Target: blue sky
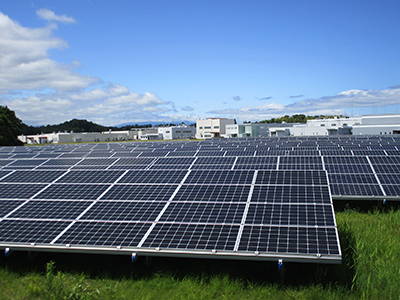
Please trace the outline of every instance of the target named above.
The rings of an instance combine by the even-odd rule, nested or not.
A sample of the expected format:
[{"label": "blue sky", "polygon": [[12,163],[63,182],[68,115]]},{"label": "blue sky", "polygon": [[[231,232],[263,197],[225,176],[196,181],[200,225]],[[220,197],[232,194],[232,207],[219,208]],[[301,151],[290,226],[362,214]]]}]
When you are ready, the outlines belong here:
[{"label": "blue sky", "polygon": [[86,119],[105,125],[117,125],[125,123],[194,121],[207,117],[226,117],[244,121],[255,121],[299,113],[314,115],[325,114],[363,115],[367,114],[400,113],[400,1],[255,1],[196,1],[160,1],[44,0],[16,0],[0,5],[0,104],[13,109],[22,121],[30,125],[55,124],[75,118]]}]

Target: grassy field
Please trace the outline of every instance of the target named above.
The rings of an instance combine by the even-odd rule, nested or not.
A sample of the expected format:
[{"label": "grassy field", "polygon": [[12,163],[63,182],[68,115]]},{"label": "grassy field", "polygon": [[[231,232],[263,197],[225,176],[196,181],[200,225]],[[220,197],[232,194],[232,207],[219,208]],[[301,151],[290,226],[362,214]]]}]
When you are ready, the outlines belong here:
[{"label": "grassy field", "polygon": [[281,282],[277,270],[277,263],[265,262],[229,261],[168,258],[153,258],[150,262],[140,258],[134,265],[130,261],[130,257],[120,256],[48,254],[40,253],[34,257],[28,257],[27,253],[17,252],[8,258],[0,257],[0,299],[319,299],[400,299],[400,211],[391,209],[386,211],[364,212],[345,210],[336,214],[343,255],[343,263],[339,265],[327,265],[292,263],[287,263],[285,281]]}]

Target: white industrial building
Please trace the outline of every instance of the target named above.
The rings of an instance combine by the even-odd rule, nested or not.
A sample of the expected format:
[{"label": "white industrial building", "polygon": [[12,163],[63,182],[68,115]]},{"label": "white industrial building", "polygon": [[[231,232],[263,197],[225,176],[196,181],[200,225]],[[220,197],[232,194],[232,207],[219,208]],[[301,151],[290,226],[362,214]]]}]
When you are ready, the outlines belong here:
[{"label": "white industrial building", "polygon": [[223,137],[264,137],[268,136],[268,129],[267,124],[263,123],[246,123],[242,124],[234,124],[226,125],[226,133]]},{"label": "white industrial building", "polygon": [[18,136],[18,139],[27,144],[33,144],[56,143],[86,142],[97,142],[118,141],[133,140],[135,136],[133,131],[108,131],[106,132],[85,132],[81,133],[73,132],[63,132],[42,134],[32,135],[24,135]]},{"label": "white industrial building", "polygon": [[226,133],[226,126],[235,124],[235,120],[233,119],[221,118],[208,118],[204,120],[197,120],[196,123],[196,139],[213,138],[220,137],[225,135]]},{"label": "white industrial building", "polygon": [[195,127],[190,127],[181,125],[183,126],[163,127],[157,127],[135,128],[131,130],[121,131],[90,132],[56,132],[44,134],[30,135],[26,136],[24,135],[18,136],[18,139],[27,144],[61,143],[86,142],[86,143],[97,142],[119,141],[136,140],[150,140],[173,139],[186,139],[195,137]]},{"label": "white industrial building", "polygon": [[317,119],[309,120],[305,123],[289,124],[283,124],[279,127],[269,128],[269,136],[319,136],[342,135],[373,135],[396,134],[400,134],[400,114],[388,114],[384,115],[366,115],[361,117],[347,118],[349,117],[343,118]]},{"label": "white industrial building", "polygon": [[226,125],[226,133],[223,137],[248,137],[271,136],[320,136],[343,135],[373,135],[400,134],[400,114],[387,114],[383,115],[367,115],[360,117],[349,118],[349,117],[342,118],[338,117],[334,118],[308,120],[306,123],[281,123],[283,124],[258,123],[232,124]]},{"label": "white industrial building", "polygon": [[321,119],[317,119],[309,120],[305,123],[301,124],[293,124],[289,129],[291,136],[320,136],[337,135],[341,135],[352,134],[351,130],[353,125],[361,123],[361,117],[351,118],[343,118],[335,117],[337,118]]},{"label": "white industrial building", "polygon": [[191,139],[195,138],[196,132],[196,128],[192,126],[180,125],[181,126],[160,127],[158,127],[158,134],[160,134],[164,140],[181,139]]},{"label": "white industrial building", "polygon": [[362,116],[360,124],[354,124],[352,130],[352,135],[362,135],[369,134],[373,135],[396,134],[400,134],[400,114],[382,114],[380,115],[368,115]]}]

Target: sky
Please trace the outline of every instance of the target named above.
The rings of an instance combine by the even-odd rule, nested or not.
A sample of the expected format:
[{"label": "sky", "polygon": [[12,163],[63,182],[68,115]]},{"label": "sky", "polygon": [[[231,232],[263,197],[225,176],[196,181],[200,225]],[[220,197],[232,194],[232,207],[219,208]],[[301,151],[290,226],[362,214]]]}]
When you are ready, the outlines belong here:
[{"label": "sky", "polygon": [[7,105],[26,124],[35,126],[61,123],[75,118],[84,119],[108,126],[146,122],[159,123],[195,122],[199,119],[210,117],[234,118],[238,121],[259,121],[293,114],[358,116],[370,114],[400,113],[400,1],[384,0],[380,1],[254,0],[241,1],[233,0],[141,0],[106,1],[102,0],[14,0],[0,5],[0,105]]}]

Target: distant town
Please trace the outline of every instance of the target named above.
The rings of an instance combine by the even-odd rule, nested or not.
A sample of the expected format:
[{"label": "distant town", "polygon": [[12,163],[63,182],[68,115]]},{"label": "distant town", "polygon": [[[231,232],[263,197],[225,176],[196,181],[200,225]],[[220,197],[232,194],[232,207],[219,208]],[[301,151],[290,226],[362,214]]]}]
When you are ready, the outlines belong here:
[{"label": "distant town", "polygon": [[[143,140],[164,140],[187,139],[233,138],[254,137],[277,137],[300,136],[322,136],[345,135],[383,135],[400,134],[400,114],[383,114],[381,115],[367,115],[359,117],[330,116],[308,117],[302,115],[286,116],[281,118],[252,123],[248,121],[238,125],[235,119],[221,118],[209,118],[197,120],[195,124],[188,125],[182,124],[178,125],[172,124],[154,126],[150,125],[142,126],[136,125],[119,128],[115,127],[102,130],[108,128],[85,120],[71,120],[81,124],[76,126],[78,132],[71,130],[44,132],[29,134],[33,127],[25,126],[22,131],[27,133],[17,136],[20,141],[27,144],[36,144],[82,142],[97,142]],[[43,128],[49,130],[61,127],[49,125]],[[83,128],[90,124],[89,131],[83,132]]]}]

